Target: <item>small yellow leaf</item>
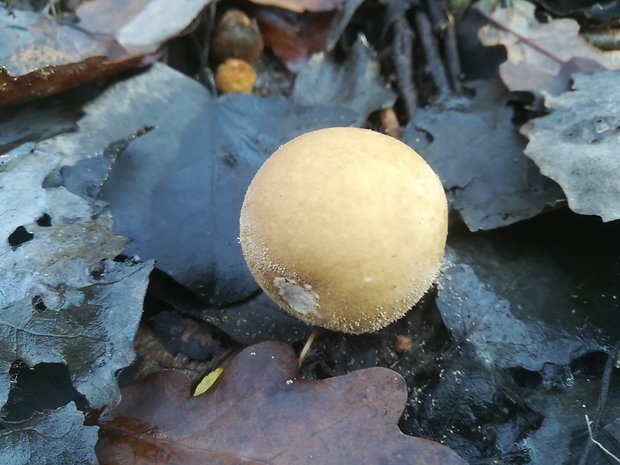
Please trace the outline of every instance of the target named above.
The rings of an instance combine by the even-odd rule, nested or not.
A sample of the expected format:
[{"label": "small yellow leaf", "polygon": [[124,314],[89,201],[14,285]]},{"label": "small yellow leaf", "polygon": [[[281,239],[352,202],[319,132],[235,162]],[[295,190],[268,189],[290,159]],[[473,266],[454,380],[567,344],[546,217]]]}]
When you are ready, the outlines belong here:
[{"label": "small yellow leaf", "polygon": [[216,368],[216,369],[207,374],[200,382],[197,386],[194,392],[193,396],[195,397],[207,392],[219,377],[223,371],[223,368]]}]

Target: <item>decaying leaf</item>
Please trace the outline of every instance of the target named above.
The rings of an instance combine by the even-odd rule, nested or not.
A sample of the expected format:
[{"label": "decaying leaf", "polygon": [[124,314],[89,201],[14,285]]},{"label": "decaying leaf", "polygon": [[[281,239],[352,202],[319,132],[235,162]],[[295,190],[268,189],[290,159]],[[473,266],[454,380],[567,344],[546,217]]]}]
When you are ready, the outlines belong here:
[{"label": "decaying leaf", "polygon": [[358,113],[357,125],[363,125],[371,112],[394,105],[396,95],[381,79],[379,66],[365,37],[361,34],[356,41],[346,62],[342,63],[337,62],[332,56],[323,54],[314,55],[305,67],[301,69],[296,78],[293,91],[293,101],[305,105],[339,106],[350,109]]},{"label": "decaying leaf", "polygon": [[346,0],[249,0],[254,4],[258,5],[276,7],[299,13],[306,11],[318,12],[323,11],[328,11],[340,9],[342,5]]},{"label": "decaying leaf", "polygon": [[313,54],[332,50],[355,12],[363,0],[347,0],[342,3],[342,8],[338,8],[315,11],[310,10],[303,13],[299,13],[271,8],[257,8],[255,14],[261,28],[266,45],[270,47],[276,56],[293,72],[298,72],[306,62]]},{"label": "decaying leaf", "polygon": [[[451,206],[459,212],[470,230],[487,230],[505,226],[537,215],[547,207],[554,206],[564,198],[559,187],[540,174],[539,170],[523,153],[525,142],[512,122],[513,110],[508,104],[510,95],[498,79],[471,83],[477,93],[471,100],[460,97],[434,104],[419,110],[414,123],[405,128],[404,140],[423,156],[438,174],[447,191]],[[424,143],[428,133],[432,141],[428,145]]]},{"label": "decaying leaf", "polygon": [[3,154],[23,144],[30,142],[36,143],[42,140],[61,133],[77,130],[77,121],[81,115],[83,105],[94,93],[91,88],[82,88],[66,92],[61,96],[55,96],[15,106],[0,108],[0,154]]},{"label": "decaying leaf", "polygon": [[575,74],[573,90],[556,97],[547,95],[544,103],[551,109],[551,114],[531,121],[531,126],[526,131],[529,141],[525,152],[539,167],[542,173],[557,182],[563,189],[571,209],[580,214],[600,216],[605,222],[620,219],[620,163],[618,147],[620,147],[620,70],[587,75]]},{"label": "decaying leaf", "polygon": [[[118,393],[115,377],[115,371],[130,364],[134,356],[131,342],[141,315],[143,298],[152,264],[135,265],[100,261],[107,257],[115,257],[122,249],[127,240],[112,233],[110,215],[103,212],[94,213],[88,202],[60,187],[41,187],[49,173],[59,164],[60,156],[33,150],[31,144],[11,151],[0,160],[0,217],[6,235],[0,243],[0,304],[2,315],[0,323],[0,372],[5,374],[10,363],[21,361],[31,367],[39,363],[63,363],[67,365],[74,385],[94,406],[114,402]],[[4,404],[8,395],[9,381],[7,375],[0,378],[0,404]]]},{"label": "decaying leaf", "polygon": [[130,54],[114,41],[108,38],[96,37],[81,29],[70,25],[61,24],[50,18],[38,13],[15,10],[9,13],[4,5],[0,5],[0,33],[4,39],[0,42],[0,105],[8,104],[55,94],[65,90],[74,88],[98,78],[112,75],[124,70],[146,65],[151,60],[142,55]]},{"label": "decaying leaf", "polygon": [[[344,376],[306,383],[297,379],[297,360],[291,346],[275,342],[267,342],[244,349],[223,371],[213,386],[203,395],[192,397],[189,378],[179,372],[165,371],[150,376],[123,390],[122,402],[111,411],[106,412],[99,418],[100,434],[97,453],[101,465],[122,463],[126,465],[178,465],[192,463],[247,464],[290,464],[311,463],[317,465],[374,463],[424,465],[466,465],[465,461],[445,446],[423,439],[406,436],[396,427],[407,398],[404,380],[392,370],[377,367],[353,372]],[[146,395],[150,402],[143,402]]]},{"label": "decaying leaf", "polygon": [[204,9],[212,0],[186,0],[172,4],[166,0],[92,0],[81,4],[77,9],[76,13],[80,19],[79,26],[95,34],[104,34],[115,37],[118,42],[127,50],[132,53],[152,53],[164,42],[186,31]]},{"label": "decaying leaf", "polygon": [[[306,131],[327,126],[344,126],[354,124],[356,113],[344,108],[305,107],[282,99],[230,94],[216,100],[200,84],[162,64],[156,64],[148,72],[116,84],[85,108],[86,115],[79,123],[80,131],[61,135],[40,144],[46,150],[62,154],[64,164],[75,165],[75,169],[66,170],[65,185],[83,185],[84,178],[93,183],[95,190],[107,179],[102,191],[104,199],[110,202],[116,231],[133,239],[125,253],[147,259],[156,258],[158,267],[203,297],[212,307],[236,303],[251,296],[258,287],[245,265],[237,239],[239,211],[246,188],[265,158],[286,141]],[[109,163],[104,158],[118,140],[130,141],[108,174]],[[90,179],[95,160],[101,160],[103,168],[98,179]],[[89,157],[88,162],[78,166],[79,157]],[[155,129],[140,132],[145,127]]]},{"label": "decaying leaf", "polygon": [[497,7],[491,11],[484,7],[484,3],[478,4],[478,10],[488,18],[490,24],[482,28],[479,33],[482,43],[487,46],[503,45],[507,48],[508,60],[500,66],[500,76],[510,90],[532,92],[538,97],[543,90],[554,95],[569,89],[571,75],[576,72],[589,73],[602,70],[614,70],[620,68],[620,51],[604,52],[589,45],[579,34],[579,25],[575,20],[567,18],[555,19],[542,23],[535,16],[535,4],[523,0],[515,0],[510,7]]},{"label": "decaying leaf", "polygon": [[[620,377],[617,369],[612,375],[608,388],[603,386],[601,365],[604,365],[605,353],[600,353],[595,357],[586,357],[573,363],[574,371],[568,367],[558,370],[556,384],[552,390],[534,390],[524,397],[524,401],[530,408],[544,416],[541,427],[527,435],[523,442],[529,453],[531,465],[547,465],[551,463],[558,463],[558,457],[573,457],[578,464],[577,459],[586,458],[583,462],[589,465],[607,465],[615,463],[609,455],[597,446],[593,447],[586,453],[591,439],[587,430],[587,420],[596,422],[593,437],[608,451],[620,457],[620,438],[617,434],[620,423]],[[615,428],[616,437],[612,434]],[[598,363],[602,358],[603,363]]]},{"label": "decaying leaf", "polygon": [[11,465],[45,465],[56,464],[89,465],[95,463],[96,459],[94,448],[97,440],[97,427],[83,425],[84,419],[82,412],[78,411],[74,404],[69,404],[48,414],[37,414],[27,421],[16,423],[12,423],[0,420],[0,463]]}]

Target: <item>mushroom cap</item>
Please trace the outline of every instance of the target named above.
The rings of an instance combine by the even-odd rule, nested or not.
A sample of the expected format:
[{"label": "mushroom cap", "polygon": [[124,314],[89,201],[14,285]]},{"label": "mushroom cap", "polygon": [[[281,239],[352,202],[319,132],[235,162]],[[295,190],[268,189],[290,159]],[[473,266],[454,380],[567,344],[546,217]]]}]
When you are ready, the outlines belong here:
[{"label": "mushroom cap", "polygon": [[447,202],[441,182],[426,162],[412,149],[398,140],[374,131],[355,128],[327,128],[303,134],[278,149],[264,164],[255,176],[245,196],[240,219],[240,242],[247,265],[260,286],[282,309],[307,323],[342,332],[358,334],[377,330],[401,317],[423,296],[435,279],[444,253],[447,231]]}]

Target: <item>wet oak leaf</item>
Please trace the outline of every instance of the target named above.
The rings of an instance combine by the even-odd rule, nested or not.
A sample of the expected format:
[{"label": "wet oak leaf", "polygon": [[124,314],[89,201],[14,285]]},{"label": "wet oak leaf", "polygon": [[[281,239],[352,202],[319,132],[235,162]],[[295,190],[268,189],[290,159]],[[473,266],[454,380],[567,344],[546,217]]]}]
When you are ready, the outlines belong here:
[{"label": "wet oak leaf", "polygon": [[500,76],[510,90],[532,92],[538,97],[543,90],[554,95],[569,89],[571,76],[575,72],[590,73],[602,70],[612,70],[620,68],[620,51],[604,52],[590,45],[579,33],[579,25],[575,20],[567,18],[553,19],[545,23],[539,22],[535,15],[535,4],[522,0],[515,0],[510,8],[497,7],[491,11],[481,3],[476,7],[491,23],[479,31],[480,40],[486,46],[505,45],[508,56],[507,61],[500,66]]},{"label": "wet oak leaf", "polygon": [[297,360],[290,346],[277,342],[265,342],[245,349],[229,363],[212,388],[202,395],[192,398],[190,380],[183,373],[163,370],[123,390],[122,402],[113,410],[104,413],[99,419],[100,433],[97,453],[100,464],[150,465],[159,464],[176,465],[193,463],[226,464],[356,464],[365,463],[435,465],[466,465],[465,461],[445,446],[425,439],[410,437],[400,432],[396,424],[408,398],[404,380],[392,370],[379,367],[356,371],[347,375],[318,381],[306,382],[297,380]]}]

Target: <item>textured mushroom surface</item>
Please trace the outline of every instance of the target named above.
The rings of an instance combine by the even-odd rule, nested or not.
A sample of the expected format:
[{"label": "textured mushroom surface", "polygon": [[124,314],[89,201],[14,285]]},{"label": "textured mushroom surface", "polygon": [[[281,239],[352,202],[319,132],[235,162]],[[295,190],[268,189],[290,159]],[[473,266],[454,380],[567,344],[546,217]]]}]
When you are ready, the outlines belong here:
[{"label": "textured mushroom surface", "polygon": [[245,259],[258,283],[284,310],[310,324],[348,333],[362,333],[377,330],[405,314],[423,295],[435,279],[444,251],[447,229],[447,204],[441,182],[424,160],[408,146],[388,136],[368,130],[353,128],[328,128],[303,134],[281,147],[262,166],[248,189],[241,212],[240,239]]}]

